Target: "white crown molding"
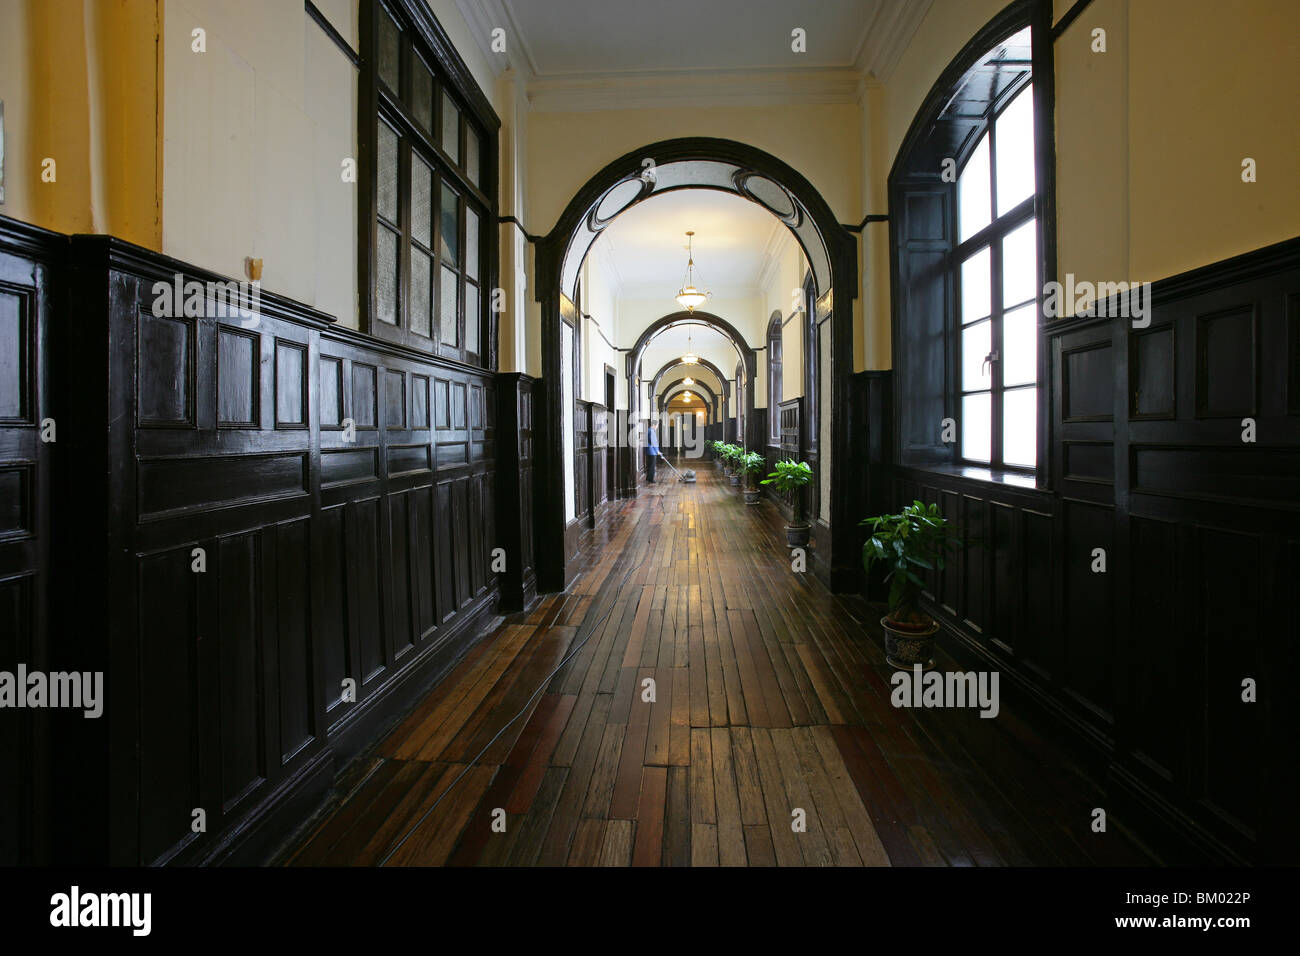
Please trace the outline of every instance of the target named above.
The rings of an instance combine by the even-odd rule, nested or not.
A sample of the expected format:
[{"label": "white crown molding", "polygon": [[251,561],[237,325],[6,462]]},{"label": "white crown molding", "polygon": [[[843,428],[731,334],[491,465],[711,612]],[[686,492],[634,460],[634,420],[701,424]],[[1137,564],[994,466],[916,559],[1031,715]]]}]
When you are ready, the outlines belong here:
[{"label": "white crown molding", "polygon": [[[536,70],[529,48],[508,5],[502,0],[455,0],[456,5],[495,76],[499,76],[507,69],[512,69],[525,78],[533,76]],[[506,29],[506,50],[504,55],[491,49],[491,36],[493,29]]]},{"label": "white crown molding", "polygon": [[[886,83],[934,0],[880,0],[875,4],[858,40],[852,64],[801,70],[758,68],[734,70],[659,70],[539,75],[537,61],[512,9],[516,0],[454,0],[495,75],[511,67],[524,79],[530,108],[539,112],[581,112],[614,109],[850,104],[857,103],[865,84]],[[491,50],[491,31],[503,27],[507,34],[507,51],[504,56]]]},{"label": "white crown molding", "polygon": [[884,0],[883,4],[878,8],[859,58],[858,67],[865,78],[881,83],[886,83],[932,5],[933,0]]},{"label": "white crown molding", "polygon": [[584,112],[588,111],[693,107],[697,108],[784,105],[856,104],[861,75],[853,68],[824,70],[783,71],[688,71],[588,74],[531,78],[526,89],[531,109],[536,112]]}]

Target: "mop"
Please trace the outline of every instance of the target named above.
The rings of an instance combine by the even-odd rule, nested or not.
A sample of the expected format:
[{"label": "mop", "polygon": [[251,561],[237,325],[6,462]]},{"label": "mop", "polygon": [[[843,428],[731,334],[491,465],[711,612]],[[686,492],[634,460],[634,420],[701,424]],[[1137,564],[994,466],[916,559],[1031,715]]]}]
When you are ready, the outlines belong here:
[{"label": "mop", "polygon": [[694,470],[688,469],[683,473],[678,471],[669,461],[666,457],[660,454],[659,459],[673,471],[679,481],[690,483],[696,482],[696,474]]}]

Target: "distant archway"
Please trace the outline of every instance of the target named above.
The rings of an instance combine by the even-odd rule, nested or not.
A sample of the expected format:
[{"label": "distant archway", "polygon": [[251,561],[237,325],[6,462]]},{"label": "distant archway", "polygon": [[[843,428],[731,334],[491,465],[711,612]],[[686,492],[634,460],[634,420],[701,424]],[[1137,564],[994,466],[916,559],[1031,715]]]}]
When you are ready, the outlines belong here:
[{"label": "distant archway", "polygon": [[709,415],[709,423],[713,423],[719,408],[718,396],[705,384],[699,382],[686,386],[679,380],[669,384],[662,394],[656,394],[656,411],[661,412],[665,410],[672,399],[684,392],[698,393],[700,397],[708,407]]},{"label": "distant archway", "polygon": [[[730,380],[721,370],[718,366],[706,358],[700,357],[697,363],[698,367],[706,369],[714,375],[721,385],[722,392],[720,396],[724,401],[730,397]],[[660,383],[669,371],[678,367],[690,367],[688,363],[684,363],[680,357],[668,361],[660,368],[650,380],[651,386],[651,394],[658,393]]]},{"label": "distant archway", "polygon": [[[644,381],[641,372],[644,353],[655,337],[671,328],[687,325],[700,325],[714,329],[729,340],[738,357],[738,366],[746,383],[751,380],[757,368],[756,352],[747,342],[742,333],[724,318],[713,313],[697,310],[693,312],[679,311],[662,316],[644,329],[626,357],[626,367],[629,392],[629,408],[634,416],[640,414],[638,380]],[[729,391],[728,379],[714,363],[701,359],[699,365],[710,368]],[[738,380],[736,387],[738,396],[745,393],[748,407],[745,411],[752,412],[753,389],[745,390]],[[749,447],[750,441],[744,436],[738,436],[737,440]],[[752,416],[746,415],[745,421]]]},{"label": "distant archway", "polygon": [[[732,140],[698,137],[661,141],[622,155],[593,175],[568,204],[552,230],[536,244],[535,295],[541,307],[542,368],[541,413],[535,419],[536,477],[535,538],[540,590],[563,590],[572,573],[565,547],[563,425],[566,409],[561,407],[561,318],[566,302],[571,310],[582,261],[597,237],[620,213],[649,198],[677,189],[702,188],[726,191],[762,205],[790,230],[810,264],[817,295],[817,318],[831,322],[833,435],[830,477],[833,505],[828,526],[818,526],[814,570],[827,576],[836,590],[855,590],[861,578],[855,547],[853,496],[848,481],[851,452],[848,416],[853,345],[852,304],[857,295],[857,240],[838,220],[827,203],[803,175],[770,153]],[[749,398],[745,405],[753,403],[753,348],[747,364],[742,357]],[[640,355],[627,366],[628,381],[633,381]],[[745,408],[744,420],[752,422],[752,408]],[[629,392],[629,407],[637,399]]]}]

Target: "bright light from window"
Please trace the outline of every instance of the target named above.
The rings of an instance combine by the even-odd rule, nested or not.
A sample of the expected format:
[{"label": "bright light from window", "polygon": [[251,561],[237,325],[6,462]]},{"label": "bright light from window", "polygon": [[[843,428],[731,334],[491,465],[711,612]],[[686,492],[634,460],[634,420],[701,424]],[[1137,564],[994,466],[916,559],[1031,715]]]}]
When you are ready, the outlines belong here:
[{"label": "bright light from window", "polygon": [[991,203],[989,137],[986,132],[971,155],[958,179],[959,240],[964,241],[991,223]]},{"label": "bright light from window", "polygon": [[1035,193],[1034,115],[1031,84],[1026,86],[996,120],[996,158],[997,214],[1001,216]]}]

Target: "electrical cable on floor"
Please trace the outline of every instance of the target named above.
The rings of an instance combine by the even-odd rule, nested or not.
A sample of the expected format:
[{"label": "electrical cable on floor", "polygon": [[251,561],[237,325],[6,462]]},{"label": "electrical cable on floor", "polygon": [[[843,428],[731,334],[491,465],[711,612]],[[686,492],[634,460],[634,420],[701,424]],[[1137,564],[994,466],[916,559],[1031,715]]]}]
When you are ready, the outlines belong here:
[{"label": "electrical cable on floor", "polygon": [[[501,728],[468,763],[418,819],[405,831],[400,840],[387,851],[376,865],[383,866],[397,852],[468,772],[512,725],[530,711],[535,699],[542,694],[554,678],[582,648],[599,629],[618,604],[618,597],[632,574],[642,566],[651,552],[648,542],[641,558],[630,566],[617,587],[612,593],[609,606],[590,627],[585,637],[578,641],[561,662],[544,679],[536,691],[531,695],[517,714],[504,724]],[[667,514],[663,500],[669,492],[659,492],[653,496],[659,498],[660,513]],[[676,490],[677,481],[671,487]]]}]

